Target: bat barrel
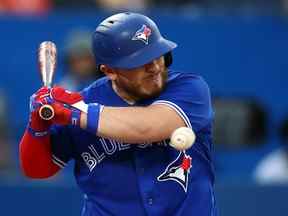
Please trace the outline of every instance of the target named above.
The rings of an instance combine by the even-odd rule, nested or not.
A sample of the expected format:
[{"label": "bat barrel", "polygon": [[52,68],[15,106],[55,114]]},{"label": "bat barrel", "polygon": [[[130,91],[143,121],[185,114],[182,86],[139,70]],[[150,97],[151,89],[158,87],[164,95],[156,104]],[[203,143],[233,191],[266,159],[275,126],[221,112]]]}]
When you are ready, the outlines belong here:
[{"label": "bat barrel", "polygon": [[56,46],[53,42],[49,41],[45,41],[41,43],[38,50],[38,59],[41,77],[42,81],[44,86],[51,87],[52,81],[54,74],[56,66],[57,51]]}]

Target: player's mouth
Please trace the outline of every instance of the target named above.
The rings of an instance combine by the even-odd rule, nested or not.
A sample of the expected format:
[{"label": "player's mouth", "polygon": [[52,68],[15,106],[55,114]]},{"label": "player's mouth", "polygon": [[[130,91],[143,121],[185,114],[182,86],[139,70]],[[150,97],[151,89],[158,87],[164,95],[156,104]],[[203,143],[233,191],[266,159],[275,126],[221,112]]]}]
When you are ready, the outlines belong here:
[{"label": "player's mouth", "polygon": [[152,75],[149,76],[145,78],[146,80],[155,82],[159,82],[161,78],[161,76],[159,72],[158,74]]}]

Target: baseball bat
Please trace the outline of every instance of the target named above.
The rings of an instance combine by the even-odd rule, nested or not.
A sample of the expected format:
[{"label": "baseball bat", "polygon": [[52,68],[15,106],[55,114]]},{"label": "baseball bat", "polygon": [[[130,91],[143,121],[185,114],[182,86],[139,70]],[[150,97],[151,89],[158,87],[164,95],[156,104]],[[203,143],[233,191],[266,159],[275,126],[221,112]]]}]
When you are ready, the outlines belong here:
[{"label": "baseball bat", "polygon": [[[43,85],[44,86],[50,88],[52,87],[52,82],[56,67],[56,62],[57,50],[56,46],[53,42],[49,41],[43,41],[39,46],[38,53],[38,57],[39,69],[41,78]],[[39,113],[40,117],[44,120],[51,120],[54,116],[54,111],[53,107],[47,104],[42,106],[39,110]]]}]

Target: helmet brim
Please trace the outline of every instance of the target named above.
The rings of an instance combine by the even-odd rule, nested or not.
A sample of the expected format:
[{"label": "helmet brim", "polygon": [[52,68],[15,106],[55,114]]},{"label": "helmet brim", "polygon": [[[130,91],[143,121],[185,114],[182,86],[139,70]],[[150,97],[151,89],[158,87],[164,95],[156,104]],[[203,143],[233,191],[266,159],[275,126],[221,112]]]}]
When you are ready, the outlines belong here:
[{"label": "helmet brim", "polygon": [[173,42],[162,37],[157,41],[157,42],[146,47],[128,56],[122,57],[122,58],[108,64],[108,66],[109,66],[113,68],[126,69],[131,69],[135,68],[140,67],[148,63],[153,61],[153,60],[158,58],[171,51],[178,46],[177,45],[177,44]]}]

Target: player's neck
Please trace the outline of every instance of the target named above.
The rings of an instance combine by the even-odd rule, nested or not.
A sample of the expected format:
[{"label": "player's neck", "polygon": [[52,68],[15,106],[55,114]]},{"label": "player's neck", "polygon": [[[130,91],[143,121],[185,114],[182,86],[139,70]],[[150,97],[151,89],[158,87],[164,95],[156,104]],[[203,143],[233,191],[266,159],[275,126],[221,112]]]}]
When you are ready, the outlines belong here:
[{"label": "player's neck", "polygon": [[136,102],[137,101],[129,96],[131,95],[128,95],[125,91],[121,91],[113,81],[112,82],[112,88],[117,95],[121,98],[127,103],[130,105],[134,105]]}]

